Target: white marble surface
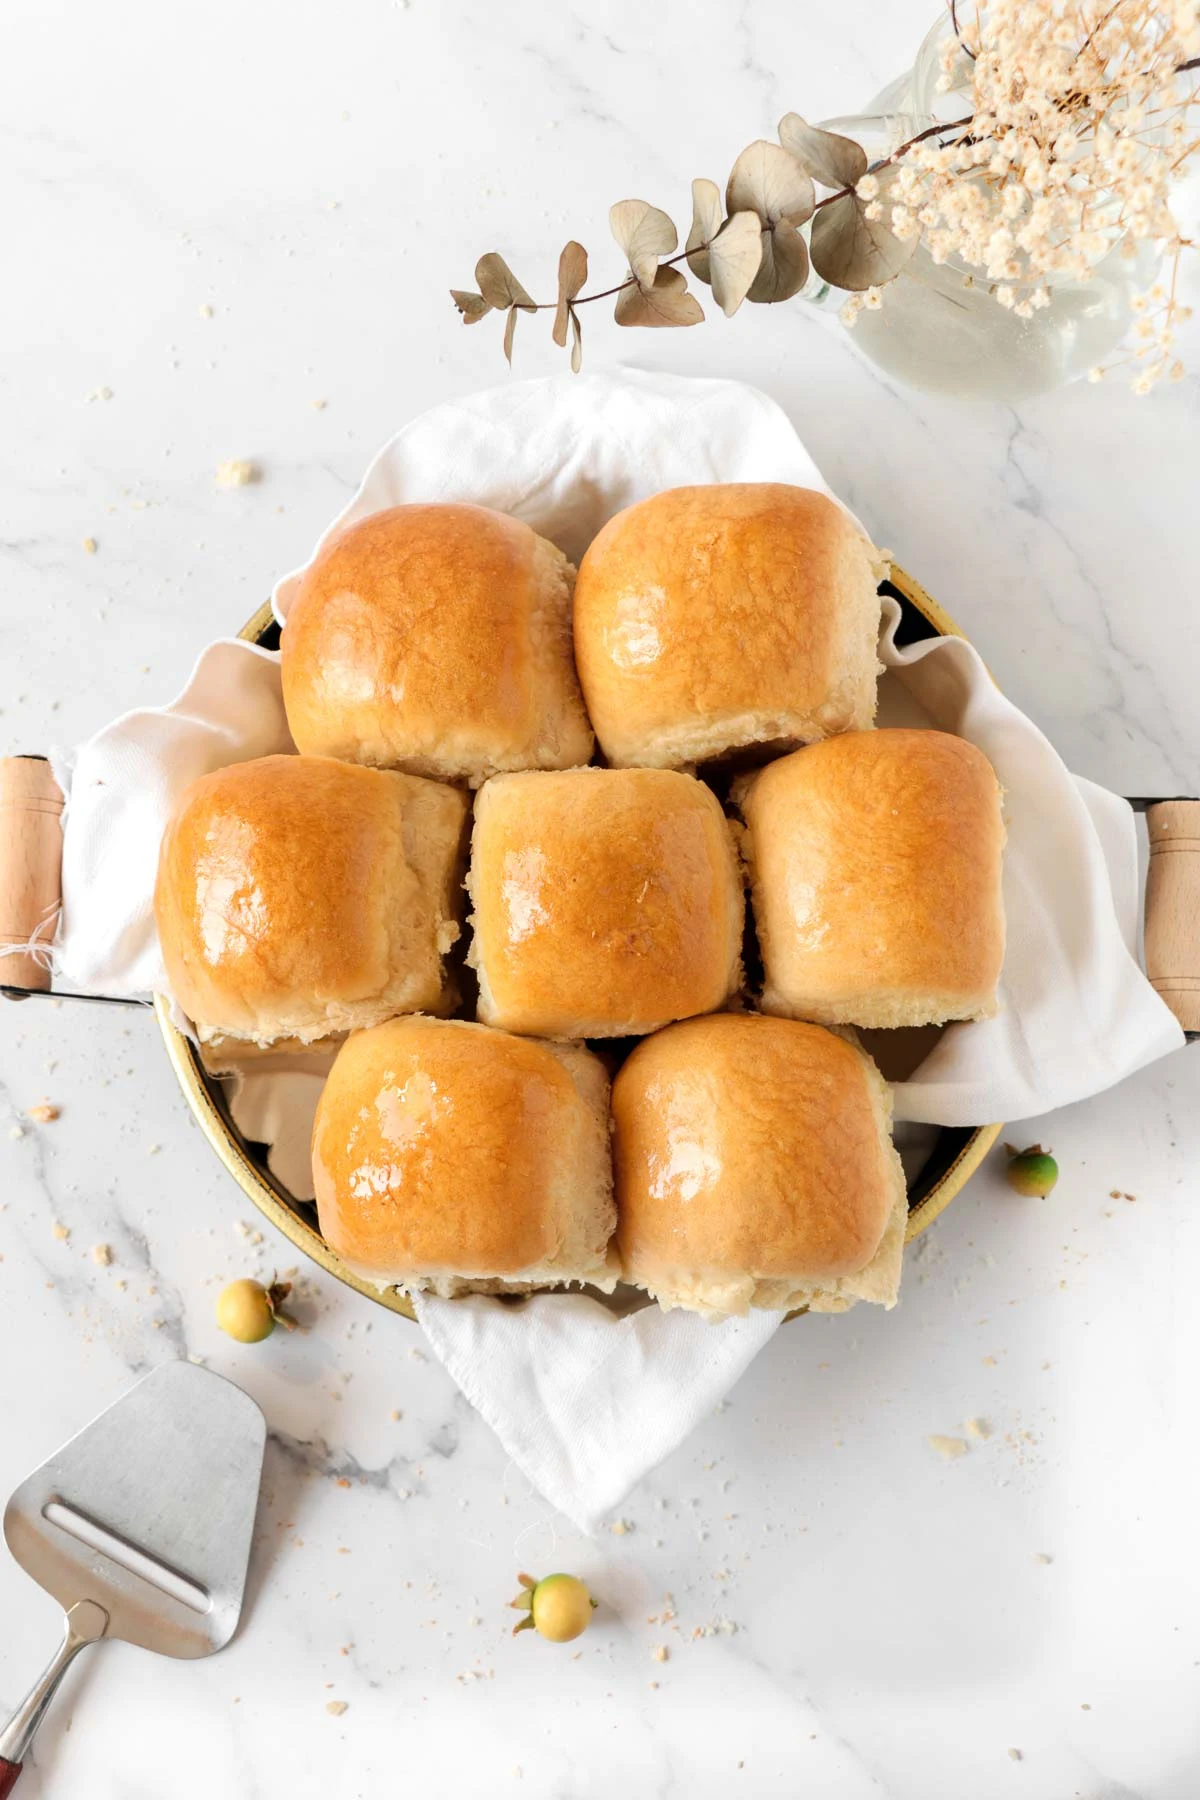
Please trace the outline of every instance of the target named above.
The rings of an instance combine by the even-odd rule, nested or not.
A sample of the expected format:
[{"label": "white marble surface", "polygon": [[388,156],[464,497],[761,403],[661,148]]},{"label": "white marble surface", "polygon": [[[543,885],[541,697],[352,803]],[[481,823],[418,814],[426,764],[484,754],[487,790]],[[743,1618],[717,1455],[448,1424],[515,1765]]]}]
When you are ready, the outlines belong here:
[{"label": "white marble surface", "polygon": [[[821,1796],[823,1800],[1190,1800],[1200,1786],[1200,1585],[1194,1548],[1200,1481],[1196,1412],[1200,1051],[1180,1054],[1109,1095],[1013,1133],[1052,1141],[1064,1175],[1051,1201],[1019,1201],[990,1165],[931,1234],[896,1313],[799,1322],[780,1333],[722,1410],[627,1503],[628,1533],[582,1541],[530,1493],[407,1325],[323,1279],[306,1282],[304,1334],[241,1350],[216,1333],[214,1295],[232,1274],[291,1264],[286,1243],[238,1235],[247,1207],[191,1125],[147,1016],[31,1003],[0,1015],[0,1492],[143,1371],[178,1353],[202,1355],[260,1400],[273,1430],[247,1619],[233,1647],[206,1664],[169,1663],[117,1645],[89,1655],[42,1733],[25,1800],[427,1796]],[[491,246],[547,293],[560,241],[574,233],[606,269],[605,207],[629,191],[684,209],[691,174],[722,174],[732,153],[794,105],[814,116],[854,108],[911,57],[926,3],[592,6],[222,0],[188,13],[138,0],[14,0],[5,14],[0,195],[8,252],[0,299],[1,750],[74,742],[124,707],[173,692],[205,639],[237,627],[341,503],[372,449],[414,410],[505,376],[493,320],[465,333],[444,298]],[[965,625],[1004,684],[1082,772],[1130,794],[1200,787],[1200,618],[1191,595],[1200,387],[1195,376],[1149,401],[1086,385],[1012,409],[923,398],[882,381],[836,328],[790,306],[653,338],[590,323],[587,357],[752,378],[786,405],[830,480]],[[506,1633],[515,1569],[576,1568],[605,1601],[579,1656]],[[55,1609],[8,1561],[0,1562],[0,1702],[14,1702],[57,1633]],[[951,1464],[925,1443],[973,1416],[994,1430]],[[521,322],[518,372],[556,367],[544,323]],[[262,463],[257,486],[217,493],[215,465],[234,455]],[[23,1118],[43,1096],[62,1108],[52,1125]]]}]

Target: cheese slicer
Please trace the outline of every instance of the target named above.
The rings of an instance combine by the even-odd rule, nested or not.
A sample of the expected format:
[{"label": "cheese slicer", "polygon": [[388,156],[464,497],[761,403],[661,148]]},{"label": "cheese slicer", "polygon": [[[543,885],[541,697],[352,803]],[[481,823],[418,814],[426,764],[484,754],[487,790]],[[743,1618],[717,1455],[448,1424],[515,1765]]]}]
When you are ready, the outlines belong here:
[{"label": "cheese slicer", "polygon": [[194,1659],[220,1650],[232,1637],[240,1616],[267,1431],[258,1405],[231,1383],[199,1366],[179,1361],[152,1371],[17,1487],[3,1515],[4,1536],[17,1563],[62,1604],[66,1617],[63,1643],[0,1734],[0,1800],[10,1793],[50,1700],[76,1654],[88,1644],[113,1637],[165,1655]]}]

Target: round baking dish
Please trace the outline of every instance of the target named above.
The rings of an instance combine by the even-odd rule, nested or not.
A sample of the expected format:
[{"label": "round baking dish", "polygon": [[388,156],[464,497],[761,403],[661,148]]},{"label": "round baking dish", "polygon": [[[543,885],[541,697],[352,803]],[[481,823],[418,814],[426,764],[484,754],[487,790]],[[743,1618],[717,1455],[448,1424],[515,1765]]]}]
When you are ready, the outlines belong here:
[{"label": "round baking dish", "polygon": [[[268,1170],[265,1147],[245,1140],[231,1120],[221,1082],[204,1069],[195,1045],[172,1024],[166,1004],[156,996],[155,1009],[169,1057],[186,1098],[208,1140],[250,1201],[303,1253],[347,1285],[394,1312],[415,1318],[411,1302],[393,1289],[379,1291],[351,1273],[319,1234],[314,1206],[291,1195]],[[973,1127],[941,1128],[920,1173],[910,1182],[907,1242],[916,1238],[959,1194],[999,1136],[1003,1125],[994,1123]],[[902,615],[896,642],[906,644],[941,635],[964,636],[953,620],[903,569],[893,563],[881,590],[898,601]],[[238,635],[269,650],[278,648],[279,628],[268,603],[258,611]]]}]

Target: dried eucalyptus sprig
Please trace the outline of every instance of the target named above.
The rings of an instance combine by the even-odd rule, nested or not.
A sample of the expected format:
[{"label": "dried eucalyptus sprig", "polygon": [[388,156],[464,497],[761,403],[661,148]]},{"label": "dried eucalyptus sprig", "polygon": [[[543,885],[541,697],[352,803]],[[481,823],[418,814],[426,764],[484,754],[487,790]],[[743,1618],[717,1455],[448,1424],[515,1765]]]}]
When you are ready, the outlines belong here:
[{"label": "dried eucalyptus sprig", "polygon": [[758,139],[736,158],[724,194],[707,178],[692,182],[693,219],[683,251],[670,216],[644,200],[622,200],[610,211],[610,227],[629,267],[621,282],[586,295],[587,253],[573,240],[561,253],[557,302],[535,303],[495,251],[479,259],[476,291],[451,291],[464,322],[472,325],[490,311],[505,312],[504,349],[510,364],[517,312],[554,311],[554,342],[571,346],[571,367],[581,367],[580,307],[610,297],[621,326],[694,326],[706,317],[680,265],[709,287],[722,312],[789,299],[805,287],[811,272],[851,296],[841,314],[851,324],[864,307],[875,308],[923,240],[929,260],[959,266],[965,285],[982,287],[1021,319],[1051,304],[1057,282],[1086,282],[1111,250],[1133,259],[1139,242],[1153,241],[1165,260],[1167,274],[1133,304],[1136,317],[1130,355],[1136,393],[1183,372],[1172,351],[1176,327],[1189,313],[1176,299],[1179,258],[1195,245],[1180,232],[1167,204],[1171,185],[1200,147],[1195,125],[1200,61],[1200,4],[1190,0],[978,0],[969,25],[949,0],[950,33],[942,47],[941,89],[963,99],[962,117],[929,125],[872,163],[859,143],[788,114],[779,123],[777,144]]}]

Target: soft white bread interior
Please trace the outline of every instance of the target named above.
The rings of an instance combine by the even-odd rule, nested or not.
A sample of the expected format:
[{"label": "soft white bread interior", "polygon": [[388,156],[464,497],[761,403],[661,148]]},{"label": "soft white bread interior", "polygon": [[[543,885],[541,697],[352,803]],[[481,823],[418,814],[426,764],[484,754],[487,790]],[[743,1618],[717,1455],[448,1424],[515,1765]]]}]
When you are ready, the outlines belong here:
[{"label": "soft white bread interior", "polygon": [[465,1291],[523,1291],[538,1286],[588,1282],[611,1291],[617,1276],[607,1257],[614,1221],[609,1143],[608,1078],[600,1061],[585,1048],[516,1037],[471,1023],[408,1016],[351,1036],[339,1052],[319,1102],[313,1134],[313,1176],[322,1235],[352,1271],[373,1283],[450,1295]]},{"label": "soft white bread interior", "polygon": [[479,977],[479,1018],[508,1030],[548,1037],[589,1038],[642,1034],[668,1021],[722,1007],[739,984],[745,898],[730,826],[713,792],[690,775],[666,770],[584,770],[506,775],[489,780],[477,797],[470,866],[473,937],[469,958]]},{"label": "soft white bread interior", "polygon": [[847,513],[822,492],[776,483],[741,483],[679,488],[660,493],[619,513],[598,533],[581,561],[574,600],[576,658],[586,700],[603,752],[612,764],[677,767],[714,758],[749,745],[805,743],[871,723],[875,713],[881,566],[877,554]]},{"label": "soft white bread interior", "polygon": [[156,925],[173,996],[195,1024],[200,1041],[237,1040],[261,1045],[312,1044],[411,1010],[440,1010],[449,1004],[442,957],[458,936],[467,798],[460,790],[405,774],[364,768],[322,757],[279,755],[220,768],[191,784],[179,799],[161,846],[155,893]]},{"label": "soft white bread interior", "polygon": [[985,1017],[993,1013],[1006,942],[1001,884],[1004,831],[1001,790],[988,760],[974,744],[947,733],[909,728],[845,734],[786,756],[734,785],[746,826],[743,848],[750,870],[754,915],[765,973],[764,1011],[828,1023],[890,1028]]},{"label": "soft white bread interior", "polygon": [[848,1039],[818,1026],[753,1014],[721,1014],[674,1024],[637,1045],[614,1079],[612,1101],[619,1254],[623,1279],[649,1291],[664,1308],[679,1307],[709,1316],[743,1314],[749,1309],[840,1311],[862,1298],[890,1307],[897,1297],[907,1213],[905,1177],[891,1138],[891,1093],[869,1057]]},{"label": "soft white bread interior", "polygon": [[300,750],[448,780],[478,781],[500,770],[571,767],[589,761],[593,741],[571,654],[571,601],[575,570],[558,549],[522,522],[487,508],[463,504],[416,504],[388,508],[347,527],[324,545],[306,571],[282,634],[282,680],[289,727]]}]

